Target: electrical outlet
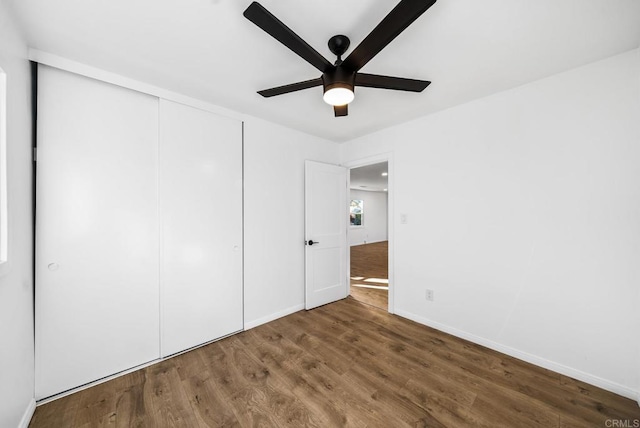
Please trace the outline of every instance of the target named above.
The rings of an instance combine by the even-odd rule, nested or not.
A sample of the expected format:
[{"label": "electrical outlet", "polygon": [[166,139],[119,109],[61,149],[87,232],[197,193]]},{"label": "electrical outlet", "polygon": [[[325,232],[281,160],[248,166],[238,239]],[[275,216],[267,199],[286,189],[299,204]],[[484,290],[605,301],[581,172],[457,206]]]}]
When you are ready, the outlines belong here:
[{"label": "electrical outlet", "polygon": [[426,292],[425,297],[427,301],[434,301],[434,291],[430,289],[427,289]]}]

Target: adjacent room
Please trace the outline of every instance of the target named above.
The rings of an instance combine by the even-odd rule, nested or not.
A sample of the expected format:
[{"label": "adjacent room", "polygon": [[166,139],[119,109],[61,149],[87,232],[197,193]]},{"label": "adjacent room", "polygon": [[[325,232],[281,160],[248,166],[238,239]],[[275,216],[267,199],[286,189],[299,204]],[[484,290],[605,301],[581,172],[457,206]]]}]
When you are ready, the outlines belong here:
[{"label": "adjacent room", "polygon": [[354,299],[384,310],[388,310],[389,288],[388,255],[388,161],[374,164],[351,168],[349,172],[350,176],[349,184],[350,190],[349,202],[350,216],[349,235],[350,257],[350,294]]},{"label": "adjacent room", "polygon": [[635,427],[640,425],[640,1],[634,0],[488,1],[458,0],[259,1],[199,0],[80,1],[0,0],[0,428],[108,426],[191,427],[239,426],[394,427]]}]

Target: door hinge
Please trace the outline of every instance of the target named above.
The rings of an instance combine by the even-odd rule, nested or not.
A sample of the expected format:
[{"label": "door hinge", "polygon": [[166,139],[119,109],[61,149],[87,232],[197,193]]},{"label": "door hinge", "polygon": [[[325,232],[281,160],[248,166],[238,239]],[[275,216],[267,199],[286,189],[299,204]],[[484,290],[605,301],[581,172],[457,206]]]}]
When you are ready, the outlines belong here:
[{"label": "door hinge", "polygon": [[36,162],[37,162],[37,148],[34,147],[33,150],[33,161]]}]

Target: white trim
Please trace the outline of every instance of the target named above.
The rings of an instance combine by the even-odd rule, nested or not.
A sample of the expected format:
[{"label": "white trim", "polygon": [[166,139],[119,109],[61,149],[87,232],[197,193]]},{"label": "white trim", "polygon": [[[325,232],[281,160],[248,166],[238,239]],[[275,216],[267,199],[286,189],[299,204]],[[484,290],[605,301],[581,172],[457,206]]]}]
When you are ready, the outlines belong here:
[{"label": "white trim", "polygon": [[165,291],[164,284],[164,259],[163,255],[164,243],[163,224],[161,212],[160,174],[160,166],[162,161],[161,156],[160,144],[162,120],[161,105],[161,99],[157,99],[157,143],[155,149],[155,154],[157,160],[155,182],[155,191],[157,196],[156,201],[157,230],[158,242],[158,298],[158,334],[158,354],[161,358],[164,354],[163,349],[165,345],[164,314],[164,297]]},{"label": "white trim", "polygon": [[0,277],[9,271],[9,259],[8,255],[9,245],[9,237],[8,218],[9,214],[7,193],[8,189],[7,159],[8,153],[8,134],[7,130],[8,122],[7,118],[8,112],[8,89],[7,82],[8,78],[6,73],[0,66]]},{"label": "white trim", "polygon": [[639,392],[625,386],[590,374],[519,350],[467,332],[442,324],[412,313],[402,310],[398,310],[395,314],[400,316],[449,334],[486,347],[510,356],[549,370],[577,379],[622,396],[633,399],[639,396]]},{"label": "white trim", "polygon": [[[351,244],[350,246],[351,239],[352,227],[357,228],[362,226],[350,226],[350,223],[346,231],[346,240],[347,244],[345,253],[346,261],[346,267],[347,283],[346,281],[347,289],[347,297],[351,296],[351,258],[350,254],[351,250]],[[350,218],[350,198],[351,189],[350,170],[348,166],[342,165],[347,168],[346,178],[347,192],[347,201],[345,209],[345,217]]]},{"label": "white trim", "polygon": [[[346,162],[346,163],[340,164],[350,169],[365,166],[381,163],[389,160],[393,157],[393,152],[386,152],[374,155],[363,158]],[[388,177],[392,177],[391,171],[388,171],[389,173]]]},{"label": "white trim", "polygon": [[[387,186],[387,216],[388,238],[388,270],[389,282],[388,303],[388,312],[392,314],[395,313],[395,306],[394,267],[394,253],[393,249],[394,239],[394,197],[395,193],[394,186],[395,181],[393,152],[382,153],[342,163],[341,165],[350,169],[384,162],[387,162],[388,179]],[[351,246],[348,246],[347,257],[347,271],[349,279],[348,285],[350,289],[350,250]],[[348,174],[348,184],[350,188],[350,174]]]},{"label": "white trim", "polygon": [[29,425],[35,411],[36,407],[36,402],[34,398],[32,398],[29,403],[22,417],[18,426],[18,428],[27,428]]},{"label": "white trim", "polygon": [[372,241],[368,241],[360,243],[355,243],[350,245],[350,247],[352,247],[357,246],[370,244],[383,242],[387,240],[370,240]]},{"label": "white trim", "polygon": [[211,103],[174,92],[111,72],[107,71],[52,54],[34,49],[29,49],[28,56],[30,60],[45,65],[91,78],[143,93],[197,108],[230,118],[245,121],[247,116],[232,110],[221,107]]},{"label": "white trim", "polygon": [[261,318],[251,321],[245,321],[244,328],[245,331],[259,326],[291,314],[305,309],[304,303],[299,304]]}]

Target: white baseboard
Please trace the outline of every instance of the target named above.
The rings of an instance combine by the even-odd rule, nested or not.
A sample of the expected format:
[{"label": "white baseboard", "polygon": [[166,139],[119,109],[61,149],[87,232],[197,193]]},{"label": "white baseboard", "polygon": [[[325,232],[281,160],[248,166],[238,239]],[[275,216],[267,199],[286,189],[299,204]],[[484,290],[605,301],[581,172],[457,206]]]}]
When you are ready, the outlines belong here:
[{"label": "white baseboard", "polygon": [[363,241],[359,241],[355,243],[351,243],[349,246],[351,247],[355,246],[359,246],[369,244],[384,242],[388,241],[388,239],[382,239],[384,240],[379,240]]},{"label": "white baseboard", "polygon": [[35,411],[36,405],[36,403],[35,398],[32,398],[28,405],[18,426],[18,428],[28,428],[29,425]]},{"label": "white baseboard", "polygon": [[519,350],[458,329],[436,322],[415,314],[405,311],[396,309],[395,314],[408,319],[444,332],[480,345],[527,362],[582,381],[614,393],[631,399],[637,400],[640,406],[640,392],[625,386],[590,374]]},{"label": "white baseboard", "polygon": [[258,319],[250,321],[245,321],[244,330],[248,330],[269,322],[283,317],[299,311],[305,308],[304,304],[300,304],[288,308]]}]

